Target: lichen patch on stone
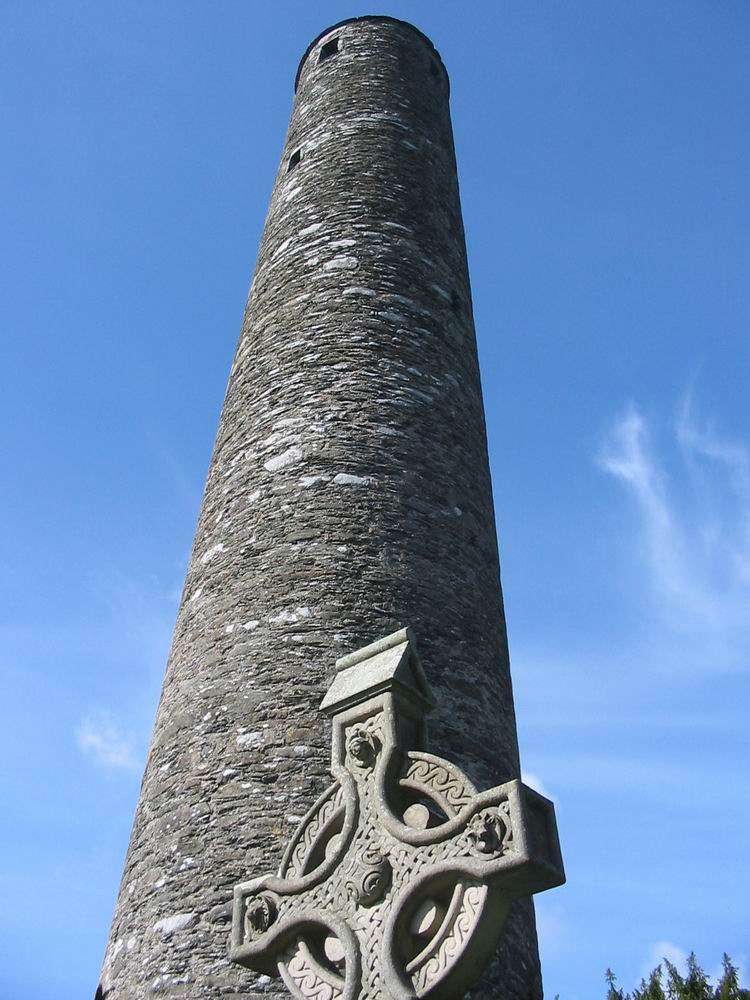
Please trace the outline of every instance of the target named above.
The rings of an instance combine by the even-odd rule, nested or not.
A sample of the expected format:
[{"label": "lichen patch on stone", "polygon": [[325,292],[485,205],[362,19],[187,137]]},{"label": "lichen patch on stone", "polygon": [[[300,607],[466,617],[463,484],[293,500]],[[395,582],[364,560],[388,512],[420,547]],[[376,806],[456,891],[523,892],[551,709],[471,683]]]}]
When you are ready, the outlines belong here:
[{"label": "lichen patch on stone", "polygon": [[177,913],[172,916],[163,918],[155,923],[153,927],[154,931],[161,934],[166,937],[185,929],[193,927],[198,921],[198,917],[196,913],[192,912],[186,913]]},{"label": "lichen patch on stone", "polygon": [[264,464],[264,468],[270,472],[276,472],[288,467],[297,464],[303,460],[304,456],[303,450],[297,446],[291,446],[284,452],[267,460]]}]

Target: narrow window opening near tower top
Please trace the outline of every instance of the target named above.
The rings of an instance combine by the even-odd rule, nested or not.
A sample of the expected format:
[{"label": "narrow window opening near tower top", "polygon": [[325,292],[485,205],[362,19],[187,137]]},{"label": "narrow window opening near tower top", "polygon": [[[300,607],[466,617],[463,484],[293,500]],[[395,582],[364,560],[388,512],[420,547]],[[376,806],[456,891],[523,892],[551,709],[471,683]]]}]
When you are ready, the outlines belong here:
[{"label": "narrow window opening near tower top", "polygon": [[302,157],[302,153],[301,149],[296,149],[291,155],[289,159],[287,169],[287,173],[291,172],[297,167],[300,162]]},{"label": "narrow window opening near tower top", "polygon": [[334,37],[323,44],[320,50],[319,63],[323,62],[337,54],[339,51],[339,37]]},{"label": "narrow window opening near tower top", "polygon": [[430,72],[433,77],[438,78],[440,74],[440,71],[436,62],[431,61],[430,66]]}]

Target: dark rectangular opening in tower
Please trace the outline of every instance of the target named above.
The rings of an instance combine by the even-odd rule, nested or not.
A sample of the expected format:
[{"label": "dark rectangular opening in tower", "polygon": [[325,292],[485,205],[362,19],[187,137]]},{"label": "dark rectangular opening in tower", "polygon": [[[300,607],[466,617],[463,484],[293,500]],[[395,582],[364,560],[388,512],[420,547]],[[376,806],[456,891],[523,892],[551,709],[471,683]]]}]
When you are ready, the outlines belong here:
[{"label": "dark rectangular opening in tower", "polygon": [[339,41],[338,37],[334,37],[323,44],[320,50],[319,63],[323,62],[337,54],[339,50]]},{"label": "dark rectangular opening in tower", "polygon": [[301,148],[292,153],[289,159],[287,169],[287,173],[291,172],[299,163],[301,159]]}]

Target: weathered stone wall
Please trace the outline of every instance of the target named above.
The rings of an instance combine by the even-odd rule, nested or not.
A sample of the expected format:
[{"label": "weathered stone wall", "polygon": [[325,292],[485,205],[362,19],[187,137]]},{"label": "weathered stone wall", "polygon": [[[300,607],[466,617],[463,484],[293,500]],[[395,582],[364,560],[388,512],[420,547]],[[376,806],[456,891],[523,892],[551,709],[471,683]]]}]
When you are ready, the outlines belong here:
[{"label": "weathered stone wall", "polygon": [[[329,732],[318,710],[337,657],[407,624],[413,626],[438,705],[430,726],[430,747],[458,763],[481,788],[518,775],[518,759],[480,386],[445,73],[429,41],[409,25],[382,17],[343,23],[321,36],[306,54],[214,451],[105,963],[100,994],[112,1000],[160,996],[198,998],[287,996],[281,985],[229,964],[226,955],[233,885],[278,866],[284,841],[328,781]],[[542,995],[531,906],[515,904],[502,949],[471,997],[528,1000]],[[340,50],[321,62],[321,47],[336,37]]]}]

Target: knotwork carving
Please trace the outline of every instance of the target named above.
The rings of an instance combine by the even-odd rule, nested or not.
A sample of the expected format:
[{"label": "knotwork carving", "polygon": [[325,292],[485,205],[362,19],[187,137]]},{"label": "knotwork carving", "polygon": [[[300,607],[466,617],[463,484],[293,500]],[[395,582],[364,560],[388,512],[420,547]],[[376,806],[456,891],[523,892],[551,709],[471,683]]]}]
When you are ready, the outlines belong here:
[{"label": "knotwork carving", "polygon": [[358,905],[369,907],[381,899],[391,880],[392,870],[389,860],[382,852],[379,846],[369,846],[353,859],[344,875],[343,888],[344,897]]},{"label": "knotwork carving", "polygon": [[337,662],[337,676],[321,706],[333,719],[332,773],[335,780],[305,816],[286,851],[277,876],[264,876],[236,886],[231,951],[232,960],[268,975],[280,975],[296,1000],[454,1000],[466,991],[495,947],[512,898],[564,882],[552,804],[516,779],[480,793],[457,767],[420,749],[404,746],[404,733],[424,743],[424,716],[433,705],[410,630],[404,630]]}]

